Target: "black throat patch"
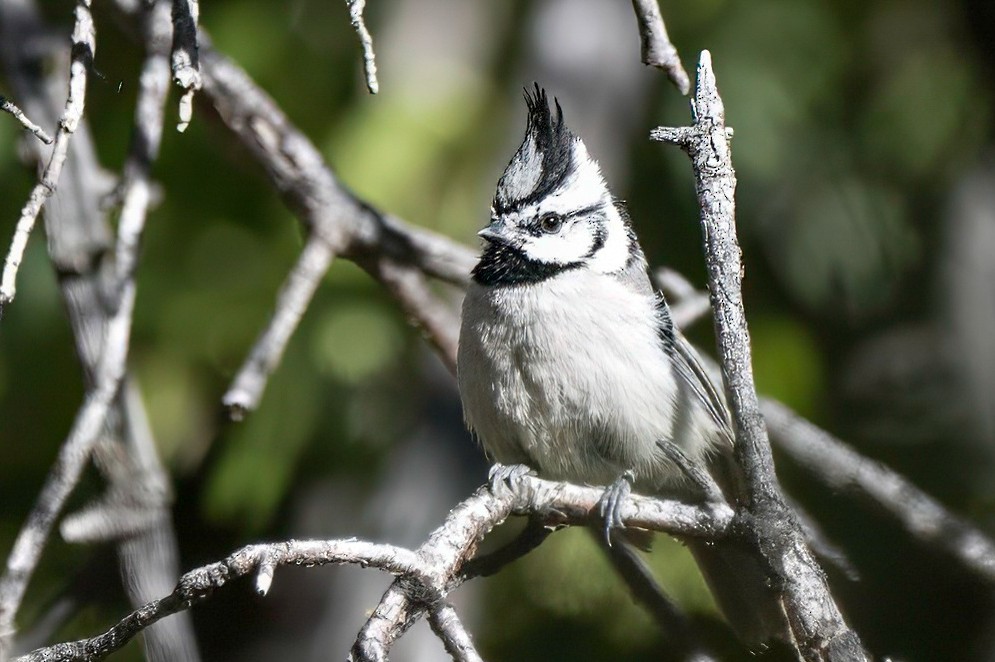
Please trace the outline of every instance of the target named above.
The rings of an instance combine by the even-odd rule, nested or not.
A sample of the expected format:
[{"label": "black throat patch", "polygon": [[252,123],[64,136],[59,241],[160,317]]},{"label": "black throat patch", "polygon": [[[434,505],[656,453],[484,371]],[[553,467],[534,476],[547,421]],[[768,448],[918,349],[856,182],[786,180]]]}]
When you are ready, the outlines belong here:
[{"label": "black throat patch", "polygon": [[472,278],[475,282],[483,286],[509,286],[539,283],[564,272],[581,266],[580,262],[561,264],[553,264],[530,259],[519,250],[508,245],[497,243],[488,243],[478,263],[471,272]]}]

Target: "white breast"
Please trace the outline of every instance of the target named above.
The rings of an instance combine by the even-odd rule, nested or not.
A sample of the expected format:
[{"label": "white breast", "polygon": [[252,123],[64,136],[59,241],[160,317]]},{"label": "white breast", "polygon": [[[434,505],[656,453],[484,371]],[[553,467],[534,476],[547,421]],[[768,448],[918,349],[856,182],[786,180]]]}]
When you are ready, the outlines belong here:
[{"label": "white breast", "polygon": [[[526,463],[550,478],[597,484],[611,483],[625,469],[635,470],[639,484],[658,484],[673,479],[674,469],[661,458],[655,442],[674,440],[692,457],[697,457],[710,441],[701,434],[686,432],[700,427],[675,420],[685,415],[700,416],[697,412],[677,412],[677,400],[684,400],[658,334],[653,295],[631,290],[614,277],[577,268],[535,285],[487,288],[472,284],[464,302],[458,361],[458,377],[466,420],[493,459],[505,463]],[[685,439],[672,439],[676,429]]]}]

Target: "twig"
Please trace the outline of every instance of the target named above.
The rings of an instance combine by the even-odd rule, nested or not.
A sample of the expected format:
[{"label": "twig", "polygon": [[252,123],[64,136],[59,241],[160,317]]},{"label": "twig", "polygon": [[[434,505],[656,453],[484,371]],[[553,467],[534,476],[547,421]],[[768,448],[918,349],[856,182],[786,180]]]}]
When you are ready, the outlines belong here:
[{"label": "twig", "polygon": [[7,112],[20,122],[22,126],[46,144],[53,144],[53,138],[42,128],[34,123],[12,102],[2,95],[0,95],[0,111]]},{"label": "twig", "polygon": [[[446,365],[452,369],[455,352],[455,317],[441,305],[425,284],[423,275],[434,276],[450,283],[465,284],[476,256],[468,249],[439,235],[410,226],[395,217],[381,213],[354,196],[335,177],[314,145],[291,124],[279,108],[239,67],[210,48],[202,36],[201,62],[204,75],[204,90],[227,125],[265,168],[268,176],[309,232],[309,242],[322,241],[326,246],[320,249],[351,259],[387,286],[409,315],[429,336]],[[225,403],[236,416],[257,407],[270,373],[305,309],[310,294],[294,299],[301,307],[287,308],[279,303],[268,330],[260,338],[225,398]],[[304,295],[307,282],[301,281],[299,294]],[[284,289],[285,294],[293,281],[292,275]]]},{"label": "twig", "polygon": [[460,583],[471,577],[487,577],[496,573],[507,565],[524,556],[536,548],[552,534],[555,529],[549,526],[539,517],[530,518],[527,525],[518,536],[506,545],[491,553],[471,559],[462,567],[462,576]]},{"label": "twig", "polygon": [[603,535],[595,534],[595,540],[609,556],[616,570],[628,586],[636,601],[642,604],[668,638],[668,644],[681,658],[690,662],[711,662],[715,659],[698,644],[691,622],[681,610],[666,594],[656,580],[651,571],[632,546],[627,544],[607,545]]},{"label": "twig", "polygon": [[[269,588],[275,568],[287,565],[355,564],[364,567],[372,566],[399,576],[363,630],[379,638],[366,643],[379,645],[385,656],[393,640],[427,610],[435,610],[449,643],[467,660],[477,660],[468,636],[445,602],[446,595],[460,584],[461,570],[475,552],[479,540],[513,513],[556,514],[558,522],[589,524],[599,520],[597,506],[603,491],[598,489],[525,477],[512,489],[494,495],[486,485],[457,505],[417,551],[356,540],[296,541],[246,546],[222,561],[198,568],[183,575],[170,595],[143,605],[99,636],[40,649],[18,658],[16,662],[97,661],[123,646],[138,633],[163,618],[196,605],[238,577],[256,574],[256,591]],[[685,536],[719,539],[725,534],[734,516],[731,509],[723,505],[698,506],[634,495],[628,498],[621,513],[624,524]],[[381,627],[368,627],[376,616]],[[360,656],[355,659],[383,659]]]},{"label": "twig", "polygon": [[653,278],[656,285],[666,296],[671,310],[671,317],[678,328],[685,330],[706,316],[712,311],[708,293],[699,290],[681,274],[675,270],[667,267],[659,267],[653,271]]},{"label": "twig", "polygon": [[365,9],[366,0],[346,0],[349,11],[351,25],[356,32],[362,46],[364,71],[367,88],[371,94],[378,94],[377,70],[372,38],[366,26],[363,13]]},{"label": "twig", "polygon": [[700,209],[712,305],[726,391],[736,426],[735,459],[744,476],[745,519],[736,518],[745,535],[753,540],[779,581],[781,607],[796,652],[806,660],[822,660],[830,650],[841,659],[867,659],[858,636],[848,627],[827,586],[825,576],[809,550],[795,518],[784,501],[775,474],[771,450],[752,375],[749,334],[743,305],[741,252],[736,238],[734,208],[735,174],[731,163],[730,134],[724,125],[724,107],[716,86],[709,51],[703,51],[699,62],[693,112],[694,126],[685,129],[657,128],[652,135],[654,139],[679,145],[691,157]]},{"label": "twig", "polygon": [[172,69],[174,82],[185,90],[179,102],[179,122],[176,129],[180,132],[184,132],[188,126],[192,117],[192,106],[194,93],[202,87],[202,81],[200,69],[197,37],[199,10],[198,0],[173,0],[172,11],[173,30]]},{"label": "twig", "polygon": [[843,442],[794,413],[784,405],[771,399],[762,399],[761,406],[777,447],[834,489],[844,490],[869,499],[900,522],[911,535],[948,553],[964,566],[988,582],[995,582],[995,543],[967,522],[949,511],[941,504],[892,470],[859,454]]},{"label": "twig", "polygon": [[57,187],[68,152],[70,140],[84,113],[87,77],[95,51],[95,29],[89,7],[89,0],[79,0],[75,9],[75,21],[72,38],[69,90],[64,111],[60,119],[50,159],[39,181],[32,190],[21,212],[4,266],[0,287],[0,316],[5,305],[13,301],[16,291],[16,276],[24,254],[28,239],[43,205]]},{"label": "twig", "polygon": [[647,65],[656,67],[665,71],[668,77],[677,87],[683,96],[690,93],[690,80],[682,64],[678,53],[669,38],[662,18],[657,0],[631,0],[639,25],[642,62]]},{"label": "twig", "polygon": [[331,246],[320,236],[313,234],[308,240],[297,261],[278,295],[275,312],[264,330],[257,340],[230,387],[223,397],[223,403],[233,420],[241,420],[245,413],[257,408],[269,376],[278,364],[293,332],[297,327],[317,288],[332,263],[334,253]]},{"label": "twig", "polygon": [[428,618],[431,628],[441,640],[446,650],[455,662],[484,662],[474,647],[472,639],[460,620],[453,607],[446,602],[429,611]]},{"label": "twig", "polygon": [[122,290],[117,312],[109,322],[100,361],[97,368],[95,386],[87,395],[41,492],[35,506],[17,537],[6,563],[6,568],[0,580],[0,636],[6,636],[13,631],[14,620],[29,580],[37,564],[52,527],[68,496],[77,483],[92,449],[102,431],[106,417],[123,378],[131,328],[131,317],[136,291],[131,280]]},{"label": "twig", "polygon": [[423,333],[451,374],[455,375],[456,369],[455,361],[458,342],[458,319],[452,307],[445,305],[430,289],[426,278],[422,272],[412,266],[399,264],[390,260],[369,260],[361,259],[356,261],[386,287],[399,303],[409,318]]}]

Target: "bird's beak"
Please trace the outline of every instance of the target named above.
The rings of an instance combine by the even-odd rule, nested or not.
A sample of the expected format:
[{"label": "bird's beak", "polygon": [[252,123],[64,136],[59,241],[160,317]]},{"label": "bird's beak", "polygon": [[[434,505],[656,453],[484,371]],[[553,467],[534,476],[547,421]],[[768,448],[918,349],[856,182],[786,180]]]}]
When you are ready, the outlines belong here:
[{"label": "bird's beak", "polygon": [[503,224],[496,220],[493,221],[486,227],[477,233],[478,236],[489,242],[496,243],[507,243]]}]

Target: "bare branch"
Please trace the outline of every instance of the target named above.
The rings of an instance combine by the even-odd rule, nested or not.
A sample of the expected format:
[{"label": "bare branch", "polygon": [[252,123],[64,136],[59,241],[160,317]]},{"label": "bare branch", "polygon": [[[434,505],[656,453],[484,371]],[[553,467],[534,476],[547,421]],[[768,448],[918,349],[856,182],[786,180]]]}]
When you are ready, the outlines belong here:
[{"label": "bare branch", "polygon": [[669,39],[657,0],[631,0],[639,25],[642,63],[662,69],[683,95],[688,95],[690,91],[690,80],[681,62],[678,52]]},{"label": "bare branch", "polygon": [[431,628],[441,640],[446,650],[455,662],[484,662],[473,645],[472,638],[463,625],[452,606],[447,603],[443,603],[429,611],[428,618]]},{"label": "bare branch", "polygon": [[739,524],[757,540],[757,549],[778,577],[781,606],[791,640],[798,654],[807,660],[821,660],[830,649],[842,659],[867,659],[858,636],[848,627],[827,586],[825,575],[812,555],[797,522],[783,498],[775,474],[771,450],[752,375],[749,334],[743,304],[741,251],[736,237],[734,195],[736,183],[729,142],[731,137],[724,124],[724,105],[718,93],[708,51],[703,51],[699,61],[692,128],[654,130],[652,138],[677,144],[689,154],[695,174],[711,296],[726,391],[736,427],[735,459],[744,476],[745,507],[750,517]]},{"label": "bare branch", "polygon": [[487,577],[497,573],[507,565],[526,555],[541,544],[554,532],[556,528],[550,527],[541,517],[532,517],[519,535],[505,546],[487,555],[475,557],[464,564],[459,582],[464,581],[472,577]]},{"label": "bare branch", "polygon": [[[476,256],[466,248],[442,236],[410,226],[395,217],[383,214],[354,196],[336,178],[312,143],[291,124],[279,108],[239,67],[206,45],[208,40],[202,36],[202,62],[206,93],[227,125],[265,168],[269,178],[308,230],[310,238],[305,249],[350,258],[388,287],[412,320],[421,326],[451,370],[454,364],[456,318],[427,287],[425,274],[456,284],[466,284]],[[280,297],[272,322],[259,340],[225,398],[225,403],[236,416],[257,407],[269,374],[272,373],[320,278],[317,267],[321,261],[302,254]],[[307,278],[296,278],[299,272],[312,263],[306,270]]]},{"label": "bare branch", "polygon": [[671,317],[678,328],[685,330],[707,315],[711,312],[711,306],[708,294],[695,288],[693,284],[677,271],[667,267],[659,267],[653,271],[653,278],[656,285],[666,296],[671,309]]},{"label": "bare branch", "polygon": [[608,545],[601,533],[596,533],[594,537],[596,541],[607,553],[618,573],[626,583],[636,601],[643,605],[665,634],[672,649],[688,662],[709,662],[715,659],[701,648],[697,641],[692,625],[687,617],[681,610],[666,594],[653,576],[651,571],[632,546],[624,543]]},{"label": "bare branch", "polygon": [[318,286],[330,267],[333,257],[332,247],[319,235],[313,234],[308,240],[297,261],[279,293],[275,311],[270,321],[258,339],[229,389],[223,397],[223,403],[233,420],[241,420],[245,413],[257,408],[269,376],[278,365],[291,336],[304,314]]},{"label": "bare branch", "polygon": [[53,138],[42,128],[34,123],[12,102],[2,95],[0,95],[0,111],[7,112],[20,122],[23,127],[33,134],[40,140],[46,144],[53,144]]},{"label": "bare branch", "polygon": [[60,119],[50,159],[21,212],[4,266],[0,288],[0,316],[5,305],[13,301],[16,291],[16,277],[30,235],[42,206],[57,187],[68,152],[70,140],[84,113],[87,77],[95,51],[95,29],[89,7],[89,0],[79,0],[75,9],[75,21],[72,37],[72,49],[70,70],[69,89],[64,111]]},{"label": "bare branch", "polygon": [[192,117],[192,105],[194,93],[202,87],[197,36],[199,12],[198,0],[173,0],[172,10],[173,32],[172,65],[173,79],[176,84],[184,89],[179,105],[179,122],[176,129],[180,132],[185,131]]},{"label": "bare branch", "polygon": [[[268,591],[276,566],[292,565],[356,564],[362,567],[372,566],[399,576],[359,635],[367,637],[365,648],[353,648],[354,659],[384,659],[393,641],[427,610],[449,651],[459,660],[478,660],[469,637],[444,598],[468,577],[460,571],[475,552],[480,539],[513,513],[547,516],[555,512],[559,522],[588,524],[601,520],[596,507],[603,493],[600,489],[525,477],[512,489],[494,495],[486,485],[457,505],[417,551],[356,540],[294,541],[246,546],[222,561],[198,568],[183,575],[170,595],[140,607],[100,636],[40,649],[16,659],[20,662],[99,660],[123,646],[138,633],[163,618],[204,601],[235,578],[256,574],[256,591]],[[723,504],[698,506],[634,495],[627,499],[621,514],[625,524],[685,536],[716,539],[724,536],[734,517],[731,509]]]},{"label": "bare branch", "polygon": [[[514,489],[502,490],[500,496],[495,496],[485,487],[451,511],[445,524],[435,531],[418,552],[428,556],[436,569],[434,574],[449,583],[443,591],[451,591],[471,575],[460,574],[477,541],[512,512],[549,518],[554,514],[556,524],[593,524],[602,522],[597,508],[604,490],[553,482],[527,476],[516,482]],[[724,503],[698,506],[632,495],[627,499],[621,515],[625,526],[666,532],[676,536],[717,540],[725,535],[732,521],[732,510]],[[386,660],[390,647],[424,612],[424,605],[411,603],[408,590],[402,577],[393,583],[359,633],[350,655],[352,662],[368,662]]]},{"label": "bare branch", "polygon": [[962,565],[987,581],[995,581],[995,544],[986,536],[892,470],[859,454],[843,442],[794,413],[784,405],[771,399],[763,399],[761,405],[777,447],[834,489],[844,490],[867,498],[900,522],[911,535],[950,554]]},{"label": "bare branch", "polygon": [[356,564],[362,567],[372,566],[396,574],[410,573],[418,560],[411,551],[396,547],[351,540],[333,540],[328,541],[291,541],[279,543],[252,545],[242,548],[222,561],[193,570],[183,575],[170,595],[151,602],[136,610],[104,633],[95,637],[40,649],[18,658],[16,662],[65,662],[79,660],[99,660],[122,647],[143,630],[165,617],[193,606],[207,599],[216,591],[237,578],[256,572],[263,558],[274,565],[294,565]]},{"label": "bare branch", "polygon": [[432,292],[423,273],[409,265],[402,265],[389,260],[358,260],[359,264],[365,268],[388,289],[414,324],[422,330],[427,340],[432,346],[449,371],[454,375],[456,371],[456,355],[458,343],[458,318],[452,307],[445,304]]},{"label": "bare branch", "polygon": [[364,71],[367,88],[371,94],[378,94],[377,70],[372,38],[365,24],[363,13],[365,9],[366,0],[346,0],[349,10],[351,25],[356,32],[362,46]]},{"label": "bare branch", "polygon": [[0,579],[0,636],[5,636],[13,631],[14,620],[30,578],[34,571],[52,527],[63,507],[68,496],[77,483],[93,447],[102,431],[108,412],[121,384],[128,349],[135,290],[133,281],[128,281],[122,290],[118,310],[108,324],[102,355],[97,368],[95,386],[87,395],[78,413],[68,437],[62,447],[35,506],[17,537],[7,560],[5,570]]}]

